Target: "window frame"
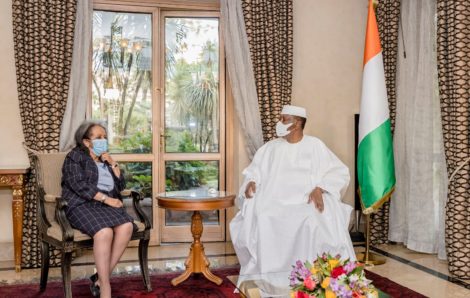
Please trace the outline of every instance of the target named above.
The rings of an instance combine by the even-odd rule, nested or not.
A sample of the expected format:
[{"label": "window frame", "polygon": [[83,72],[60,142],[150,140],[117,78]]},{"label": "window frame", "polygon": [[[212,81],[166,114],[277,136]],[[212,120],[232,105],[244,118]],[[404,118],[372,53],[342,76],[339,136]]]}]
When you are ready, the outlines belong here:
[{"label": "window frame", "polygon": [[[225,190],[225,104],[225,58],[224,47],[220,22],[220,12],[189,11],[165,10],[161,11],[160,20],[160,30],[161,36],[160,53],[165,53],[165,17],[202,17],[215,17],[219,18],[219,113],[219,152],[203,153],[166,153],[164,140],[165,128],[165,112],[163,107],[165,104],[165,55],[160,55],[160,91],[162,98],[162,108],[160,112],[160,166],[160,171],[159,176],[161,177],[159,185],[161,193],[165,191],[165,161],[188,161],[192,160],[211,161],[219,161],[219,190]],[[187,234],[188,226],[165,226],[165,210],[160,209],[160,219],[164,222],[160,223],[161,242],[185,242],[193,240],[191,234]],[[221,241],[225,239],[225,214],[224,210],[219,210],[219,225],[205,225],[202,237],[202,241]]]},{"label": "window frame", "polygon": [[[135,13],[148,13],[152,15],[152,89],[150,93],[152,97],[152,153],[133,154],[127,153],[113,154],[113,158],[118,162],[150,162],[152,166],[152,183],[153,227],[151,231],[151,245],[157,245],[163,242],[190,242],[192,238],[189,226],[171,226],[166,232],[163,226],[165,219],[164,210],[159,208],[155,198],[158,193],[165,190],[165,161],[206,160],[219,160],[219,189],[234,192],[234,186],[232,182],[233,172],[227,169],[233,169],[233,123],[234,119],[232,97],[228,80],[225,67],[225,52],[222,34],[223,23],[220,16],[218,0],[197,1],[193,0],[178,0],[174,1],[156,0],[145,0],[138,3],[127,0],[94,0],[93,10],[99,10]],[[209,153],[165,153],[162,135],[165,127],[164,118],[164,79],[164,52],[164,16],[189,17],[219,17],[219,152]],[[226,210],[219,210],[219,225],[205,225],[202,241],[226,241],[230,239],[228,231],[228,223],[235,214],[235,208],[230,208]],[[86,117],[90,120],[92,113],[92,75],[89,75],[89,92]],[[89,66],[89,74],[92,70],[92,62]],[[90,54],[93,48],[90,44]]]}]

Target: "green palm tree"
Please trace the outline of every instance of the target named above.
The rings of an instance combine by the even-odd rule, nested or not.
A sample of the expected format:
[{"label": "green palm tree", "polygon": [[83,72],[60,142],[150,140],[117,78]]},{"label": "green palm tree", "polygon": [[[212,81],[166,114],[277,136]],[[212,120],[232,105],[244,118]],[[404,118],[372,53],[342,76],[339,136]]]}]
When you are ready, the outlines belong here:
[{"label": "green palm tree", "polygon": [[[166,83],[166,97],[171,101],[171,117],[176,120],[177,124],[183,128],[189,129],[191,133],[191,138],[200,152],[206,152],[210,150],[217,149],[219,129],[218,96],[219,86],[217,77],[218,75],[218,46],[213,42],[207,41],[203,44],[201,53],[197,62],[189,64],[182,58],[174,62],[177,52],[184,49],[185,44],[181,45],[174,36],[174,30],[180,26],[186,30],[190,29],[195,32],[201,31],[201,25],[196,22],[190,24],[186,24],[187,20],[179,19],[166,19],[167,31],[171,23],[172,32],[166,36],[173,36],[167,39],[166,62],[167,66]],[[168,69],[168,65],[171,65],[171,73]],[[190,124],[194,124],[193,128]]]},{"label": "green palm tree", "polygon": [[194,118],[196,125],[196,133],[194,138],[199,146],[200,152],[206,152],[209,150],[209,146],[214,144],[213,133],[214,129],[218,127],[218,123],[214,123],[214,115],[217,115],[218,91],[218,84],[211,73],[207,72],[208,73],[198,74],[195,79],[188,83],[184,88],[185,96],[185,100],[190,108],[191,114]]},{"label": "green palm tree", "polygon": [[217,48],[214,43],[207,42],[203,48],[200,59],[200,62],[192,67],[182,60],[175,64],[175,74],[172,80],[171,91],[170,95],[174,102],[172,109],[173,115],[178,121],[180,125],[186,125],[191,121],[195,123],[195,130],[192,135],[192,139],[199,148],[199,152],[206,152],[213,148],[218,142],[218,121],[219,117],[218,112],[218,95],[219,85],[216,77],[218,65],[217,60]]}]

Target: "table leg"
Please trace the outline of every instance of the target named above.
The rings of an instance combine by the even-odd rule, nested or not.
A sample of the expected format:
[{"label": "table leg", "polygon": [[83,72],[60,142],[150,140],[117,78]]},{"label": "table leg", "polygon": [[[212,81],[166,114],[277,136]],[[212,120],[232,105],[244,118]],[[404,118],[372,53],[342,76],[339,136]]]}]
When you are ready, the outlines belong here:
[{"label": "table leg", "polygon": [[185,262],[186,270],[179,276],[173,279],[170,283],[175,286],[184,281],[193,273],[201,273],[209,280],[217,284],[218,285],[222,284],[222,279],[214,275],[209,269],[210,263],[205,254],[203,245],[200,240],[203,230],[202,216],[199,211],[194,211],[193,216],[192,214],[191,230],[193,237],[193,242],[191,246],[189,255]]},{"label": "table leg", "polygon": [[21,272],[22,246],[22,238],[23,216],[23,190],[22,186],[14,186],[13,189],[12,214],[13,218],[13,228],[14,246],[15,268],[15,272]]}]

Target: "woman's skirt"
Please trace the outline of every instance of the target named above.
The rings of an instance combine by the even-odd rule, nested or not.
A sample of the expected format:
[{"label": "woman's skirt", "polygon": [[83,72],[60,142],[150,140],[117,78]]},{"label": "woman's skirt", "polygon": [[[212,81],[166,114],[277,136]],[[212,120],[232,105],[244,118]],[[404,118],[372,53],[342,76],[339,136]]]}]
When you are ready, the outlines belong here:
[{"label": "woman's skirt", "polygon": [[[133,223],[133,218],[127,213],[123,207],[119,208],[109,206],[95,200],[92,200],[78,206],[66,212],[69,221],[73,228],[77,229],[90,236],[93,237],[95,233],[104,228],[112,228],[128,222]],[[134,230],[136,229],[136,225],[134,223]]]}]

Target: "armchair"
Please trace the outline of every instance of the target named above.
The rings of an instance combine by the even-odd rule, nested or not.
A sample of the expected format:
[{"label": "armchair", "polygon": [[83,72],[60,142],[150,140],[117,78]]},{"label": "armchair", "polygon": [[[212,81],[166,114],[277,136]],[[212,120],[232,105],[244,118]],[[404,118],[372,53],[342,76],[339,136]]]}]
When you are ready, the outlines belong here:
[{"label": "armchair", "polygon": [[[61,251],[61,267],[64,292],[64,297],[72,297],[71,284],[71,270],[72,254],[76,249],[93,248],[93,239],[80,231],[72,228],[65,214],[65,209],[68,203],[60,197],[61,187],[62,167],[66,154],[62,152],[54,153],[43,153],[26,148],[32,155],[37,177],[38,211],[37,216],[42,258],[41,267],[40,290],[46,290],[49,268],[49,252],[51,246]],[[139,240],[138,254],[140,267],[142,274],[145,289],[150,292],[152,290],[149,277],[148,262],[148,248],[150,237],[151,222],[141,208],[140,203],[143,199],[141,195],[135,191],[126,190],[121,193],[123,197],[128,197],[132,198],[134,210],[138,217],[134,222],[139,229],[133,233],[131,240]]]}]

